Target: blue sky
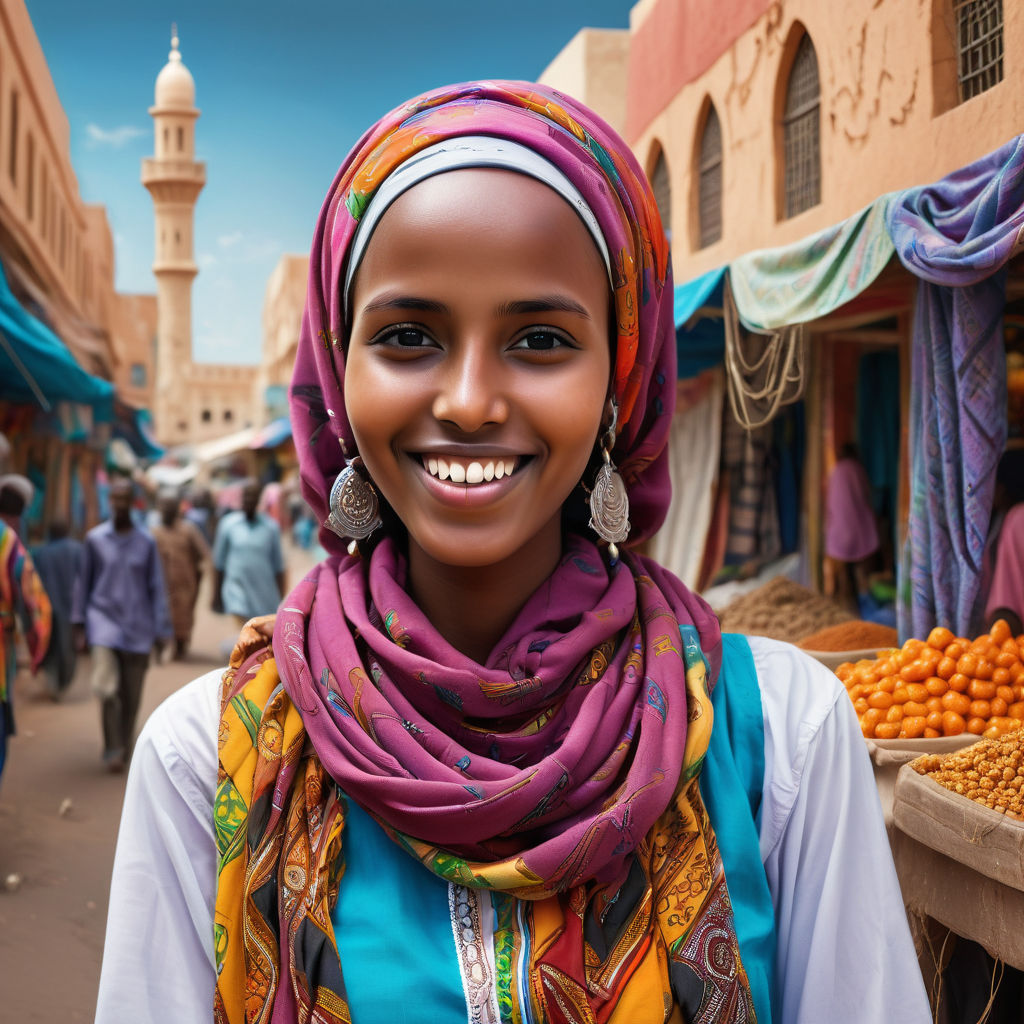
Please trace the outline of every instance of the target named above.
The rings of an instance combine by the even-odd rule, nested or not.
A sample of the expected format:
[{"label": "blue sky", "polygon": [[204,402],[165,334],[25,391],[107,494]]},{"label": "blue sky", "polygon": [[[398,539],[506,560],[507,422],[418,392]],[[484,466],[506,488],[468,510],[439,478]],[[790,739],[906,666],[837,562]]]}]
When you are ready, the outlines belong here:
[{"label": "blue sky", "polygon": [[28,0],[28,9],[70,124],[72,159],[84,200],[105,204],[115,237],[118,290],[154,292],[152,202],[139,180],[141,158],[153,153],[152,119],[148,116],[155,78],[168,57],[171,22],[177,22],[183,59],[196,80],[197,158],[207,163],[207,183],[196,206],[196,257],[201,269],[193,290],[193,349],[197,361],[258,362],[262,343],[261,314],[265,282],[282,252],[307,252],[317,212],[334,173],[349,147],[377,117],[415,93],[446,83],[480,77],[535,78],[581,27],[625,28],[633,0],[435,0],[370,0],[366,3],[263,0],[98,0]]}]

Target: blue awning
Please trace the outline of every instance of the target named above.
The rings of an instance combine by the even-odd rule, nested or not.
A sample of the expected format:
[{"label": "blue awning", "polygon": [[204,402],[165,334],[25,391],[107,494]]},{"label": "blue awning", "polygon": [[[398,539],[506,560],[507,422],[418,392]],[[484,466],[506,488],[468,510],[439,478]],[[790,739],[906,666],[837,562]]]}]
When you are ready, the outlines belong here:
[{"label": "blue awning", "polygon": [[715,269],[676,287],[674,291],[674,318],[676,330],[678,378],[691,378],[708,368],[722,365],[724,358],[724,323],[721,316],[700,316],[700,311],[706,307],[721,311],[723,304],[725,267]]},{"label": "blue awning", "polygon": [[118,400],[115,404],[115,416],[112,432],[113,438],[119,438],[127,443],[137,457],[144,459],[156,459],[164,455],[164,450],[155,439],[153,432],[152,417],[147,409],[134,407]]},{"label": "blue awning", "polygon": [[10,290],[2,265],[0,265],[0,399],[22,404],[37,404],[48,411],[59,402],[66,401],[92,406],[94,420],[108,422],[113,418],[113,383],[89,374],[78,364],[65,344],[44,324],[25,310]]},{"label": "blue awning", "polygon": [[267,449],[276,447],[291,437],[292,433],[291,423],[289,417],[285,416],[276,419],[260,429],[248,446],[252,449]]}]

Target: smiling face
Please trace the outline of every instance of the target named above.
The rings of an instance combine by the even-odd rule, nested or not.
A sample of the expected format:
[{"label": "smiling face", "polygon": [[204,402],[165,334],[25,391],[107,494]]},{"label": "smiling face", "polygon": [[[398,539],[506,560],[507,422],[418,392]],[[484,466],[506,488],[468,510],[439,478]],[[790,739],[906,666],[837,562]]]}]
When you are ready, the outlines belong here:
[{"label": "smiling face", "polygon": [[543,579],[561,556],[561,507],[582,476],[594,449],[610,387],[609,286],[604,264],[590,235],[568,203],[541,182],[510,171],[463,169],[430,177],[400,196],[383,216],[366,248],[351,294],[352,326],[346,360],[345,403],[355,441],[371,478],[408,530],[412,572],[430,565],[488,568],[507,563]]}]

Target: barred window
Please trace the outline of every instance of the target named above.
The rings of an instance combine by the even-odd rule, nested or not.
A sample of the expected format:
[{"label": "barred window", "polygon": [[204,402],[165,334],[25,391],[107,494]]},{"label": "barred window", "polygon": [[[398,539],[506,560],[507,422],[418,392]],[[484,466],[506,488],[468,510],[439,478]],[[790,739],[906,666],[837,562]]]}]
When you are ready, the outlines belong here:
[{"label": "barred window", "polygon": [[720,121],[713,103],[709,108],[701,139],[698,162],[698,201],[699,247],[704,248],[719,240],[722,234],[722,141]]},{"label": "barred window", "polygon": [[671,191],[668,166],[663,151],[659,153],[651,178],[652,189],[666,236],[671,240]]},{"label": "barred window", "polygon": [[954,7],[957,37],[958,93],[961,102],[971,98],[992,87],[1003,79],[1003,0],[956,0]]},{"label": "barred window", "polygon": [[805,34],[800,41],[788,80],[783,119],[783,140],[785,217],[791,217],[820,203],[821,170],[820,166],[820,91],[817,58],[810,37]]}]

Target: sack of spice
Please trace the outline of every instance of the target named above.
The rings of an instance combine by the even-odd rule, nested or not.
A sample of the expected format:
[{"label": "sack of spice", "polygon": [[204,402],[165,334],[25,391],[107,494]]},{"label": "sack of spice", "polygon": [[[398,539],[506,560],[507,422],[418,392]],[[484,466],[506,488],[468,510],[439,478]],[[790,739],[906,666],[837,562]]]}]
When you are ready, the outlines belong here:
[{"label": "sack of spice", "polygon": [[898,645],[898,631],[891,627],[860,619],[852,619],[845,622],[823,628],[802,638],[797,644],[802,649],[815,652],[833,652],[856,651],[867,649],[891,648]]}]

